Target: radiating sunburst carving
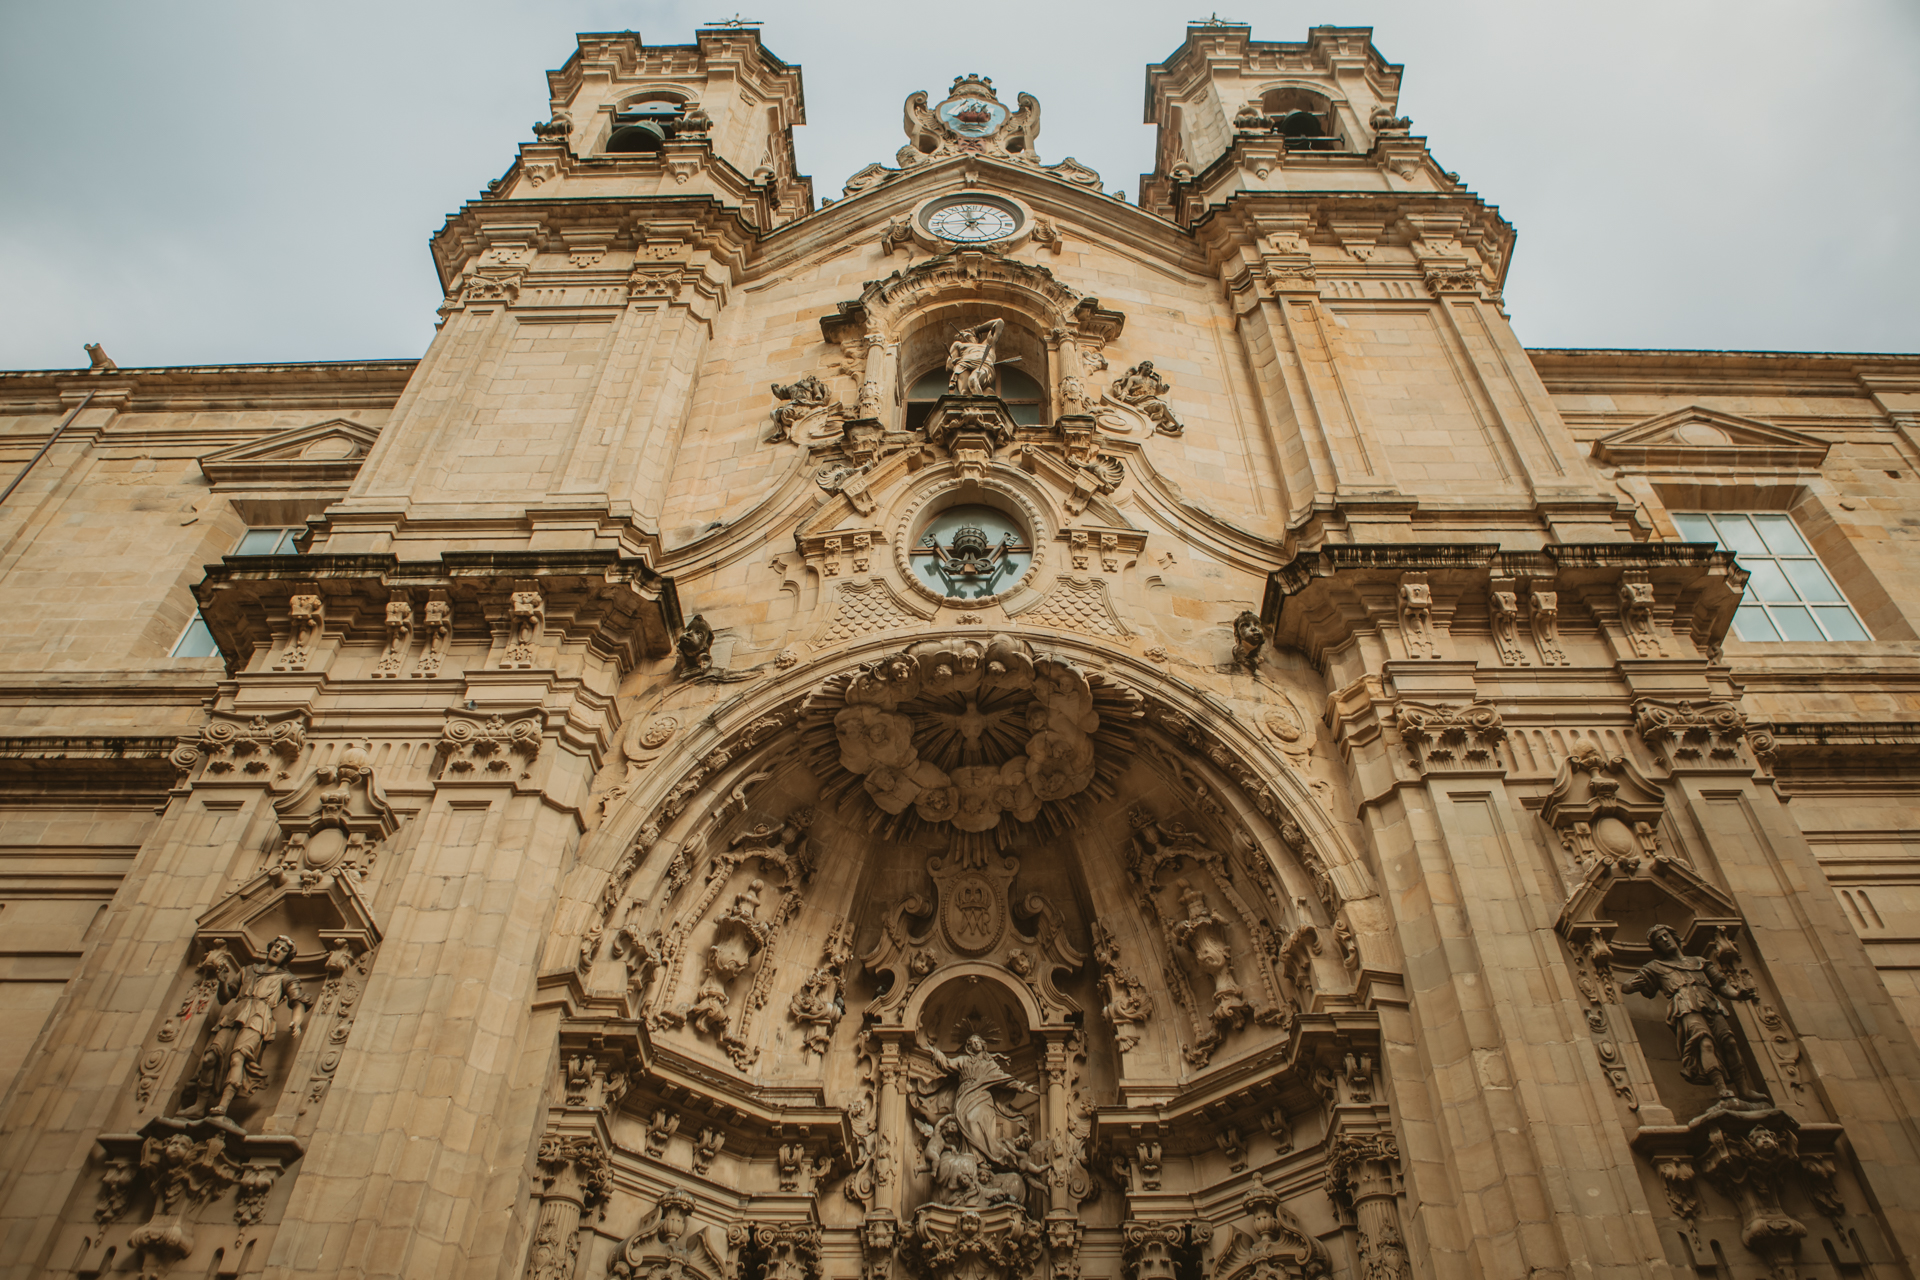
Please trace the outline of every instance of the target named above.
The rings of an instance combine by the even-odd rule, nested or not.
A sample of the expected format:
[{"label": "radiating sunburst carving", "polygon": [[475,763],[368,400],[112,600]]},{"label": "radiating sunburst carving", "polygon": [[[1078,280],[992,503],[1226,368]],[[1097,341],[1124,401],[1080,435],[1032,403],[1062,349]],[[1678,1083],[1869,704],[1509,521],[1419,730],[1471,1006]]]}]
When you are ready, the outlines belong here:
[{"label": "radiating sunburst carving", "polygon": [[843,801],[862,790],[876,810],[873,826],[884,824],[896,838],[923,824],[952,826],[965,833],[1000,830],[1004,817],[1027,823],[1043,817],[1056,832],[1072,820],[1064,804],[1083,794],[1112,795],[1111,783],[1131,753],[1131,721],[1140,715],[1138,694],[1057,657],[1039,654],[1016,636],[923,641],[851,675],[830,678],[808,700],[806,741],[829,798]]}]

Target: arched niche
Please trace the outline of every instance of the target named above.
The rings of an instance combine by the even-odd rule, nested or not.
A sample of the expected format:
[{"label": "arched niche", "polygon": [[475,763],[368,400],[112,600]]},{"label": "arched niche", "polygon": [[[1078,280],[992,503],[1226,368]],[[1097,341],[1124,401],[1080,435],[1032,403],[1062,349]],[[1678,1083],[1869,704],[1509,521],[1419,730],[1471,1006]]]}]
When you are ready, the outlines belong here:
[{"label": "arched niche", "polygon": [[947,358],[950,345],[959,332],[997,318],[1005,323],[997,343],[1001,380],[1000,393],[1018,424],[1035,425],[1051,420],[1049,355],[1041,319],[1009,300],[1001,305],[971,297],[957,296],[921,308],[905,321],[899,340],[897,397],[906,405],[905,428],[911,431],[923,426],[928,409],[947,391]]},{"label": "arched niche", "polygon": [[[1143,662],[1087,642],[1051,636],[1037,646],[1135,686],[1144,694],[1146,714],[1131,730],[1135,749],[1123,784],[1059,832],[1016,823],[1006,849],[976,846],[983,859],[1013,857],[1020,868],[999,887],[1007,915],[1007,945],[975,953],[955,946],[915,976],[912,951],[934,932],[942,905],[928,863],[955,856],[948,832],[929,828],[889,839],[867,811],[829,796],[799,749],[794,730],[802,700],[827,677],[873,667],[907,646],[899,638],[854,644],[774,678],[691,726],[590,840],[583,858],[615,872],[605,891],[613,929],[625,918],[623,901],[645,903],[653,928],[674,917],[716,852],[752,827],[778,823],[795,807],[814,804],[819,814],[809,834],[820,870],[801,913],[776,947],[778,963],[792,975],[822,964],[828,931],[844,922],[853,932],[853,962],[844,969],[848,1009],[884,1012],[901,1033],[918,1032],[903,1010],[926,981],[981,964],[1028,989],[1038,1007],[1080,1008],[1088,1039],[1139,1066],[1137,1075],[1174,1082],[1285,1039],[1294,1006],[1314,1006],[1313,994],[1350,1000],[1364,962],[1387,972],[1398,968],[1371,876],[1303,780],[1241,727]],[[1223,919],[1216,940],[1229,948],[1251,1015],[1201,1054],[1195,1016],[1211,1024],[1215,976],[1188,942],[1166,943],[1166,932],[1191,914],[1176,882],[1183,877]],[[1163,845],[1179,853],[1144,883],[1127,867],[1143,839],[1134,813],[1144,805]],[[1141,1023],[1122,1029],[1108,1014],[1114,988],[1137,981],[1153,1010]],[[755,1032],[767,1049],[786,1031],[784,1007],[768,1008]],[[850,1016],[836,1034],[835,1052],[848,1048],[862,1021]],[[899,949],[891,962],[864,962],[885,936]],[[740,868],[708,903],[717,910],[748,871]],[[984,638],[977,630],[954,628],[917,639]],[[1168,983],[1172,968],[1193,988],[1184,1002]],[[1040,945],[1050,932],[1058,955],[1079,957],[1050,962]],[[1122,1054],[1113,1048],[1122,1037],[1139,1043]],[[1206,946],[1205,930],[1181,934]]]}]

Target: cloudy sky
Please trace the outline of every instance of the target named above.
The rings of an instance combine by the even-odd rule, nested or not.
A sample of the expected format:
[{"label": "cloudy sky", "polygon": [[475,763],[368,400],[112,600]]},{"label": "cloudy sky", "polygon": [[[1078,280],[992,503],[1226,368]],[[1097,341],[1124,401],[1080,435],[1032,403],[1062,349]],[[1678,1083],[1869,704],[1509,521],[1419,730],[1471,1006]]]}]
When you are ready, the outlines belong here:
[{"label": "cloudy sky", "polygon": [[[100,341],[122,366],[415,357],[427,347],[439,294],[426,243],[443,218],[504,170],[547,106],[544,72],[565,61],[576,31],[637,29],[648,43],[687,43],[695,26],[736,14],[715,4],[462,1],[0,2],[0,369],[84,365],[83,342]],[[1266,40],[1300,40],[1311,24],[1372,25],[1381,53],[1407,67],[1401,106],[1436,154],[1520,229],[1507,298],[1520,338],[1530,345],[1920,352],[1920,5],[1911,0],[1404,0],[1288,0],[1219,10]],[[1151,129],[1142,124],[1143,68],[1177,48],[1192,12],[1149,0],[771,1],[737,13],[763,22],[767,47],[804,68],[809,122],[795,144],[818,195],[835,196],[849,173],[898,149],[901,99],[974,71],[1043,102],[1042,159],[1075,156],[1132,197],[1151,156]]]}]

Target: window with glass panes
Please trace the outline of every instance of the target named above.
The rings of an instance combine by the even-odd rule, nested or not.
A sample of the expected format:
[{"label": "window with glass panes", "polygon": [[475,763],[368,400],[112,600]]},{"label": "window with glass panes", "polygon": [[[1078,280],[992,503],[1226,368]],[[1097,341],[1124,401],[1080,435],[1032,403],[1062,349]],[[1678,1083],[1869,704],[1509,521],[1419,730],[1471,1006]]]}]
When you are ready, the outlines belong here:
[{"label": "window with glass panes", "polygon": [[299,554],[293,540],[303,531],[300,527],[285,528],[250,528],[232,554],[244,556],[260,555]]},{"label": "window with glass panes", "polygon": [[1751,642],[1782,641],[1868,640],[1872,638],[1790,517],[1782,513],[1677,513],[1672,516],[1681,536],[1689,542],[1712,542],[1735,553],[1741,567],[1749,576],[1743,601],[1735,613],[1734,631],[1738,639]]},{"label": "window with glass panes", "polygon": [[[231,554],[242,556],[265,555],[291,555],[300,553],[294,541],[302,531],[302,527],[249,528]],[[194,658],[216,656],[220,650],[201,616],[196,612],[170,652],[170,656],[178,658]]]}]

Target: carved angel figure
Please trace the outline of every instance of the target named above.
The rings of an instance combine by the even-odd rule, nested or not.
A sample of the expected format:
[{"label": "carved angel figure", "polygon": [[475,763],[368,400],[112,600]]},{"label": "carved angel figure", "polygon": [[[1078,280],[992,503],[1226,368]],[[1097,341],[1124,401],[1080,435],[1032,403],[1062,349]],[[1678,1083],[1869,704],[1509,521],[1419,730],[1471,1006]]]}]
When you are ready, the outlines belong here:
[{"label": "carved angel figure", "polygon": [[251,1096],[268,1077],[261,1058],[275,1033],[276,1012],[284,1003],[291,1011],[288,1030],[291,1037],[299,1037],[306,1009],[313,1004],[288,966],[296,950],[292,941],[283,934],[270,942],[264,962],[241,968],[223,948],[209,954],[217,969],[218,993],[223,1006],[220,1019],[203,1054],[194,1081],[196,1101],[180,1113],[184,1119],[209,1115],[224,1116],[235,1097]]},{"label": "carved angel figure", "polygon": [[1232,661],[1235,666],[1243,666],[1252,674],[1257,674],[1259,655],[1266,642],[1266,636],[1258,615],[1250,611],[1243,611],[1235,619],[1233,625],[1234,638]]},{"label": "carved angel figure", "polygon": [[681,634],[676,641],[683,676],[695,676],[703,674],[710,668],[712,663],[710,652],[714,639],[713,629],[700,614],[687,621]]},{"label": "carved angel figure", "polygon": [[828,388],[816,375],[808,374],[790,384],[771,384],[772,394],[784,403],[775,407],[771,414],[776,428],[767,443],[787,440],[792,427],[812,410],[827,403],[829,396]]},{"label": "carved angel figure", "polygon": [[1164,398],[1171,391],[1171,384],[1155,372],[1152,361],[1142,361],[1110,384],[1110,392],[1114,398],[1137,409],[1153,423],[1157,431],[1174,436],[1182,434],[1183,426],[1172,413]]}]

